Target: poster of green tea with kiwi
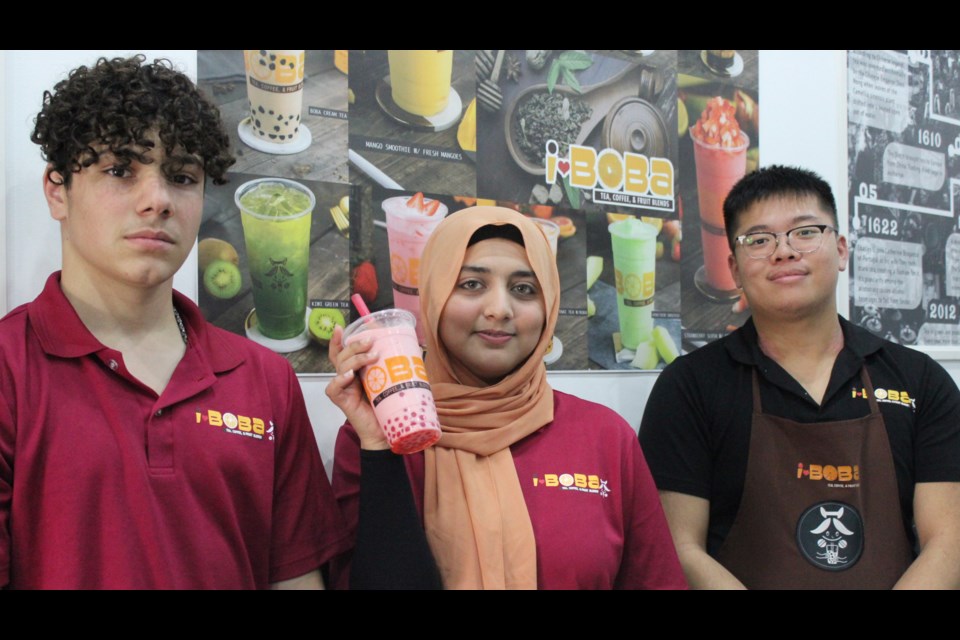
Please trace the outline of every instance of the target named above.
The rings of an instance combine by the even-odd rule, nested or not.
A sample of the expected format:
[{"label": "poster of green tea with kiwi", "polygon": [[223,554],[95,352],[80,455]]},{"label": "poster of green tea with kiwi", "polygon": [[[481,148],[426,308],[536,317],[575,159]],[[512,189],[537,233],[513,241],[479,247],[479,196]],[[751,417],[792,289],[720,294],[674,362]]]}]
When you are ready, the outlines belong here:
[{"label": "poster of green tea with kiwi", "polygon": [[236,161],[228,173],[226,185],[207,185],[199,243],[199,304],[207,319],[221,328],[245,336],[285,356],[300,374],[332,372],[326,348],[335,326],[349,323],[349,190],[347,163],[347,77],[333,51],[305,50],[199,50],[198,55],[198,83],[220,107]]}]

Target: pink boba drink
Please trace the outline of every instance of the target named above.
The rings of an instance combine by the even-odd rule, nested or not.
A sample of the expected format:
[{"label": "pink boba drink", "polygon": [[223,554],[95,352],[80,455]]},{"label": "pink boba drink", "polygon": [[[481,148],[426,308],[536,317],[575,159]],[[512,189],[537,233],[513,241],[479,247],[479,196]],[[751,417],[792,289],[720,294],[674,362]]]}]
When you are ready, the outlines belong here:
[{"label": "pink boba drink", "polygon": [[707,107],[696,124],[691,129],[691,136],[693,140],[701,223],[701,236],[705,264],[704,268],[706,283],[719,293],[738,289],[728,268],[729,245],[726,237],[723,216],[723,202],[734,185],[746,174],[746,153],[750,139],[741,131],[735,116],[735,107],[728,101],[718,96],[709,101]]},{"label": "pink boba drink", "polygon": [[416,334],[420,344],[426,344],[420,316],[419,283],[419,268],[421,255],[429,237],[447,214],[448,210],[444,204],[436,200],[425,198],[421,192],[411,197],[405,196],[392,197],[383,201],[382,206],[385,213],[389,246],[394,306],[412,313],[416,321]]},{"label": "pink boba drink", "polygon": [[442,435],[431,390],[422,357],[422,352],[415,331],[415,319],[409,312],[398,309],[385,309],[360,318],[344,329],[344,345],[362,338],[373,339],[372,350],[379,354],[379,361],[361,369],[361,381],[379,423],[385,434],[392,451],[398,454],[416,453],[434,444]]}]

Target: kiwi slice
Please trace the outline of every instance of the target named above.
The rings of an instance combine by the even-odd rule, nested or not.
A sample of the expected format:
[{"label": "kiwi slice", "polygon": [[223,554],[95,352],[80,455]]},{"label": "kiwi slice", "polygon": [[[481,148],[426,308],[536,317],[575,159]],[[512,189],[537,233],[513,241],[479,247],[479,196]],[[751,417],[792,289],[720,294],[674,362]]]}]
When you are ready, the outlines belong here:
[{"label": "kiwi slice", "polygon": [[316,341],[322,345],[327,345],[332,337],[335,326],[346,327],[346,322],[345,317],[340,310],[333,308],[313,308],[310,313],[308,324],[310,334]]},{"label": "kiwi slice", "polygon": [[239,265],[239,256],[236,250],[230,243],[220,239],[214,238],[204,238],[198,242],[198,258],[200,273],[204,272],[209,265],[215,260],[225,260],[235,265]]},{"label": "kiwi slice", "polygon": [[203,284],[208,293],[217,298],[224,299],[232,298],[238,294],[241,288],[241,274],[237,266],[231,262],[217,259],[211,262],[203,272]]}]

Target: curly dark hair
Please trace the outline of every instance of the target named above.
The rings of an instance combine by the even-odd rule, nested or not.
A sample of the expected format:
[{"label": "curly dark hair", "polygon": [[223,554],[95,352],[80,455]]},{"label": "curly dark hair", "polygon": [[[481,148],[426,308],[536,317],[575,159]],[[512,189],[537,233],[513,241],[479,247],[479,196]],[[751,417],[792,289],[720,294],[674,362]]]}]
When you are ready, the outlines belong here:
[{"label": "curly dark hair", "polygon": [[82,66],[74,70],[51,91],[44,91],[43,106],[36,118],[31,140],[40,146],[43,157],[69,186],[71,174],[98,162],[100,152],[108,151],[116,155],[121,163],[133,161],[150,162],[142,150],[155,146],[151,136],[156,133],[169,161],[180,165],[188,163],[190,157],[200,157],[205,174],[216,184],[223,184],[226,171],[235,161],[229,150],[229,141],[216,106],[208,100],[189,78],[174,69],[170,60],[158,60],[146,65],[143,54],[129,58],[99,59],[92,68]]}]

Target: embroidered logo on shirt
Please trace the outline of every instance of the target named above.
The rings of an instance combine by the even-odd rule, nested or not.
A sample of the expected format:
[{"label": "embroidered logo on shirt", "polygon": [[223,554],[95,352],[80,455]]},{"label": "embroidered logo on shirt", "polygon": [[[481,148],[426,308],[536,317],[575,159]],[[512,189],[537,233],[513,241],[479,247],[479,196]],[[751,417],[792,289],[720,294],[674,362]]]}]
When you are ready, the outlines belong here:
[{"label": "embroidered logo on shirt", "polygon": [[840,571],[848,569],[855,565],[861,556],[863,545],[863,529],[860,514],[852,506],[837,502],[821,502],[810,507],[800,517],[797,527],[797,543],[803,557],[816,567],[829,571]]},{"label": "embroidered logo on shirt", "polygon": [[607,480],[595,474],[569,473],[545,474],[541,477],[536,476],[531,479],[534,487],[554,488],[564,491],[572,491],[596,494],[605,499],[611,492]]},{"label": "embroidered logo on shirt", "polygon": [[[876,388],[874,391],[874,396],[878,402],[894,404],[909,407],[916,409],[915,399],[911,397],[907,391],[902,391],[890,389]],[[852,398],[867,398],[867,392],[865,388],[852,387]]]},{"label": "embroidered logo on shirt", "polygon": [[210,409],[204,411],[198,408],[195,413],[197,424],[206,424],[212,427],[219,428],[227,433],[249,437],[258,440],[274,441],[274,423],[270,420],[268,427],[263,419],[236,414],[229,412],[222,412]]}]

